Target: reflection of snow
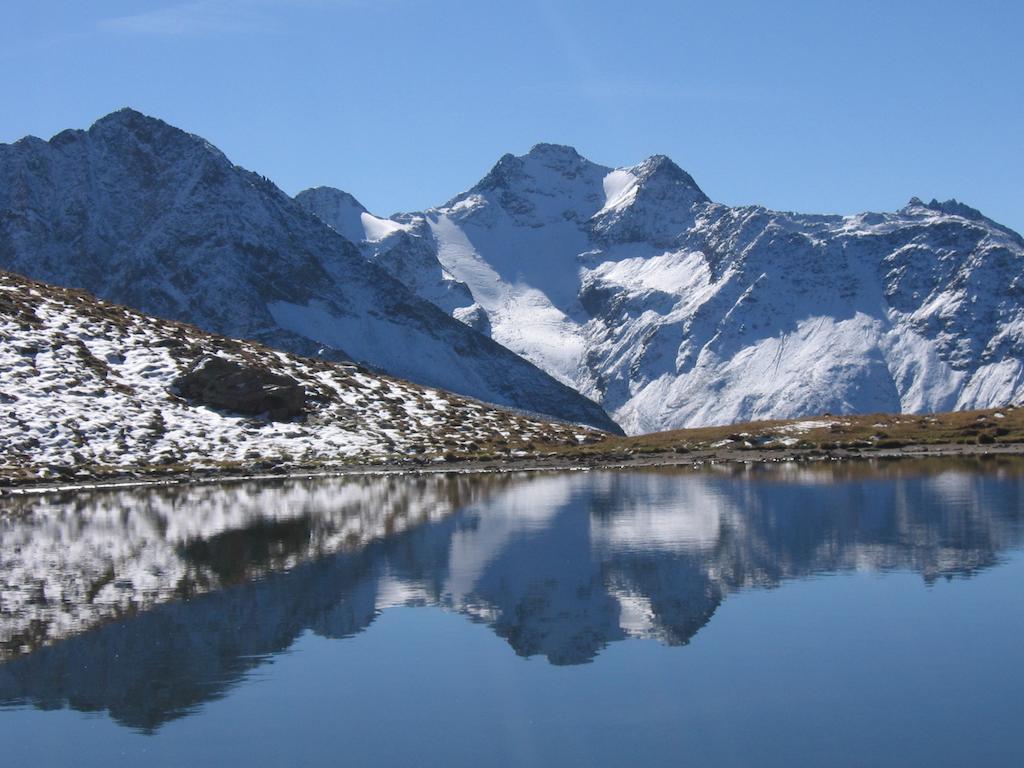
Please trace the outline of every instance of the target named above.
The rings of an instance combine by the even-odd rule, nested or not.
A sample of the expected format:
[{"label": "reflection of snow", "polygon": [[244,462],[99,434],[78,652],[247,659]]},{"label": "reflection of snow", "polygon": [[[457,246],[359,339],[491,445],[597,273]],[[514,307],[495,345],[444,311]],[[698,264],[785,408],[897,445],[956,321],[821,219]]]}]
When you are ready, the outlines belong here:
[{"label": "reflection of snow", "polygon": [[681,504],[661,507],[634,508],[624,512],[611,521],[601,521],[595,524],[592,534],[595,546],[616,550],[631,550],[654,549],[677,550],[697,549],[711,546],[717,541],[721,524],[721,510],[714,506],[686,507]]},{"label": "reflection of snow", "polygon": [[653,476],[641,481],[642,495],[627,497],[624,504],[616,508],[614,514],[591,518],[591,539],[596,550],[634,551],[655,549],[686,551],[713,546],[719,538],[724,518],[731,517],[736,505],[713,484],[695,480],[687,483],[667,482],[663,477]]},{"label": "reflection of snow", "polygon": [[650,637],[654,629],[655,615],[649,598],[617,590],[612,590],[613,595],[619,603],[621,610],[619,620],[619,627],[628,635],[634,637]]},{"label": "reflection of snow", "polygon": [[382,610],[392,607],[411,605],[421,605],[433,603],[433,596],[423,585],[411,580],[404,580],[390,576],[384,576],[379,582],[377,587],[376,610]]},{"label": "reflection of snow", "polygon": [[[723,597],[739,589],[779,584],[786,579],[846,569],[912,569],[928,578],[971,572],[995,563],[998,551],[1020,544],[1021,528],[1015,515],[1022,482],[1014,475],[959,471],[916,477],[903,465],[862,475],[845,466],[816,468],[783,466],[743,472],[685,470],[505,475],[392,476],[92,492],[10,499],[8,514],[0,519],[0,654],[13,655],[180,597],[232,591],[225,587],[294,569],[300,578],[276,580],[277,602],[246,607],[259,621],[272,622],[302,602],[302,591],[321,591],[319,614],[288,619],[340,638],[362,630],[377,611],[396,605],[439,605],[488,624],[524,655],[542,654],[558,664],[590,660],[608,643],[627,637],[653,637],[670,644],[686,642],[710,617]],[[313,589],[314,575],[296,566],[341,551],[353,557],[324,558],[346,577]]]},{"label": "reflection of snow", "polygon": [[50,641],[73,634],[122,613],[143,610],[186,593],[204,592],[222,587],[215,563],[190,561],[188,550],[195,543],[207,544],[229,534],[271,539],[262,562],[229,561],[251,579],[269,570],[285,570],[305,560],[335,552],[361,548],[369,542],[425,521],[436,520],[451,512],[465,479],[430,476],[412,480],[397,476],[242,484],[225,487],[202,485],[144,491],[81,493],[69,502],[63,497],[44,496],[23,500],[24,513],[2,518],[0,529],[0,647],[43,625],[43,640]]},{"label": "reflection of snow", "polygon": [[570,476],[545,477],[511,490],[501,496],[499,502],[486,505],[480,509],[476,525],[470,529],[456,531],[451,539],[449,573],[443,590],[453,604],[459,605],[471,594],[476,583],[491,561],[517,536],[542,532],[568,500],[573,488],[583,482],[578,472]]}]

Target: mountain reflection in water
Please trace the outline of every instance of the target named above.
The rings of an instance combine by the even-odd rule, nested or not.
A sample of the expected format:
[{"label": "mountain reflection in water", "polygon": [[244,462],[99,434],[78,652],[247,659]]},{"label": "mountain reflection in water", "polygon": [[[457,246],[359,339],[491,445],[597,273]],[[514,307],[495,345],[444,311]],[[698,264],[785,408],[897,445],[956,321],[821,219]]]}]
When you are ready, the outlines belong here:
[{"label": "mountain reflection in water", "polygon": [[126,726],[149,731],[225,694],[253,668],[286,649],[305,631],[340,639],[363,631],[386,607],[431,604],[490,626],[519,655],[542,655],[555,665],[589,663],[609,643],[633,637],[654,638],[671,646],[688,643],[732,591],[849,569],[910,569],[928,581],[963,576],[996,563],[1003,551],[1021,546],[1024,465],[1016,461],[920,461],[894,463],[608,472],[358,477],[8,498],[0,522],[0,704],[105,711]]}]

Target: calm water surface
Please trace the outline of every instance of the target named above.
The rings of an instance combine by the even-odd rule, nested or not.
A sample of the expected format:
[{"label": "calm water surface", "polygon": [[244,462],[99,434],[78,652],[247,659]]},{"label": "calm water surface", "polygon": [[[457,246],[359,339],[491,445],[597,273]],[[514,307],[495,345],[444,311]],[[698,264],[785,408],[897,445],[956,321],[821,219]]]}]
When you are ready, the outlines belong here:
[{"label": "calm water surface", "polygon": [[919,461],[893,463],[513,475],[349,478],[4,499],[0,525],[0,764],[7,766],[595,766],[648,765],[739,766],[1016,766],[1024,764],[1024,464],[1017,461]]}]

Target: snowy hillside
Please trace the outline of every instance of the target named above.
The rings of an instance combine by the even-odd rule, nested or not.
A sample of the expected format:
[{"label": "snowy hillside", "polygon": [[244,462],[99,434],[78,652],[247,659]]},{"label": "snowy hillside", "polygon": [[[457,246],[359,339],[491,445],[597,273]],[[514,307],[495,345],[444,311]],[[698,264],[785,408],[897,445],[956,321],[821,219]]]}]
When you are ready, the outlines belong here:
[{"label": "snowy hillside", "polygon": [[[20,479],[75,478],[147,470],[155,466],[177,469],[321,465],[367,462],[412,456],[441,461],[445,453],[514,452],[533,444],[572,444],[592,432],[584,428],[540,421],[454,395],[368,372],[358,366],[297,357],[255,344],[230,340],[95,300],[87,294],[53,287],[0,271],[0,478]],[[249,401],[213,408],[215,391],[209,385],[200,395],[184,397],[182,376],[191,370],[211,371],[211,361],[240,368],[244,377],[257,378],[259,393],[298,395],[294,411],[271,420]]]},{"label": "snowy hillside", "polygon": [[[361,256],[357,247],[313,216],[266,179],[231,164],[223,154],[202,139],[126,108],[103,118],[86,131],[63,131],[48,142],[30,137],[0,148],[0,267],[51,283],[78,288],[156,316],[187,322],[229,337],[251,339],[298,354],[361,361],[390,374],[490,401],[562,419],[615,429],[600,408],[517,356],[448,316],[458,303],[471,301],[467,288],[452,283],[453,301],[423,288],[424,302]],[[371,238],[403,237],[398,224],[367,217]],[[434,259],[432,251],[404,256],[417,265]],[[345,221],[360,219],[354,208]]]},{"label": "snowy hillside", "polygon": [[[439,274],[472,292],[463,304],[436,303],[599,403],[630,433],[828,412],[922,412],[999,406],[1024,395],[1024,240],[957,201],[923,203],[915,198],[899,212],[848,216],[803,215],[712,203],[691,177],[666,157],[655,156],[633,167],[614,169],[592,163],[568,147],[541,144],[522,157],[504,156],[479,184],[440,207],[373,225],[375,231],[398,227],[414,245],[373,241],[364,227],[363,252],[381,264],[413,249],[425,265],[420,273],[395,272],[423,297],[434,300],[422,286]],[[328,207],[303,203],[334,227],[346,226]],[[432,248],[433,262],[421,255]]]}]

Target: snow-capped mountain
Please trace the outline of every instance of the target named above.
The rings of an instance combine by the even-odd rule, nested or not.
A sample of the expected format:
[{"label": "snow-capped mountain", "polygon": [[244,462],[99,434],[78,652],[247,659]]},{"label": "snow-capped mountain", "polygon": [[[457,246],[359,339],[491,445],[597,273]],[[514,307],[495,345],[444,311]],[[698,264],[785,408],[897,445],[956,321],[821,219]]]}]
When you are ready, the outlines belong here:
[{"label": "snow-capped mountain", "polygon": [[[542,421],[445,392],[380,375],[359,366],[298,357],[252,343],[233,340],[101,302],[81,292],[61,289],[0,271],[0,480],[29,480],[102,476],[163,467],[180,470],[232,468],[268,464],[286,467],[380,461],[410,454],[443,461],[445,452],[513,451],[535,441],[549,446],[596,434],[585,428]],[[187,388],[185,377],[203,379],[206,387]],[[262,413],[276,409],[286,411],[272,419]]]},{"label": "snow-capped mountain", "polygon": [[616,429],[599,407],[504,348],[447,316],[432,301],[448,309],[441,296],[423,292],[431,301],[421,301],[402,284],[360,256],[359,250],[264,178],[233,165],[221,152],[200,138],[126,108],[101,119],[87,131],[67,130],[46,141],[31,137],[0,147],[0,267],[43,281],[81,289],[153,315],[186,322],[223,335],[259,341],[298,354],[353,359],[397,376],[503,405],[609,429]]},{"label": "snow-capped mountain", "polygon": [[[826,412],[923,412],[999,406],[1024,395],[1024,239],[962,203],[913,200],[898,212],[842,216],[806,215],[713,203],[689,175],[663,155],[616,170],[590,162],[570,147],[540,144],[524,156],[505,155],[478,185],[436,209],[379,220],[362,210],[356,218],[327,203],[342,197],[323,189],[300,195],[301,202],[332,226],[360,241],[364,255],[405,281],[412,289],[598,402],[630,433]],[[435,299],[439,277],[452,287],[441,302]],[[451,306],[465,285],[472,299]]]}]

